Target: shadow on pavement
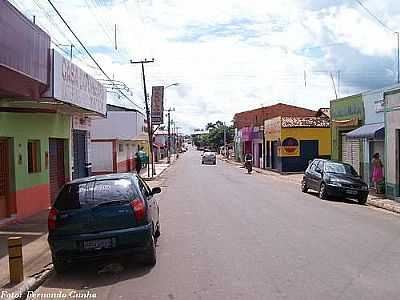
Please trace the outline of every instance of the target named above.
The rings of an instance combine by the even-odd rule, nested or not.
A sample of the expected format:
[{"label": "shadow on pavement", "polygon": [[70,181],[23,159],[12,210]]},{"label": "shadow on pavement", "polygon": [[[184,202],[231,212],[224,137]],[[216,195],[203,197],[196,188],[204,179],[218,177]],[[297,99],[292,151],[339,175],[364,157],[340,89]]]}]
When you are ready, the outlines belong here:
[{"label": "shadow on pavement", "polygon": [[319,198],[319,196],[318,192],[309,191],[308,194],[310,194],[316,197],[320,200],[323,201],[338,202],[346,204],[354,205],[365,206],[358,203],[357,200],[355,200],[347,198],[330,197],[324,200]]},{"label": "shadow on pavement", "polygon": [[22,236],[23,246],[24,246],[36,240],[47,233],[48,229],[47,221],[48,215],[48,210],[45,210],[31,217],[27,218],[22,221],[14,223],[0,227],[0,259],[9,254],[8,253],[8,237],[13,236]]},{"label": "shadow on pavement", "polygon": [[151,271],[152,267],[143,266],[137,259],[121,258],[110,258],[99,261],[95,261],[71,264],[69,270],[62,274],[54,273],[42,286],[42,288],[57,289],[64,289],[83,290],[112,285],[123,281],[144,276]]}]

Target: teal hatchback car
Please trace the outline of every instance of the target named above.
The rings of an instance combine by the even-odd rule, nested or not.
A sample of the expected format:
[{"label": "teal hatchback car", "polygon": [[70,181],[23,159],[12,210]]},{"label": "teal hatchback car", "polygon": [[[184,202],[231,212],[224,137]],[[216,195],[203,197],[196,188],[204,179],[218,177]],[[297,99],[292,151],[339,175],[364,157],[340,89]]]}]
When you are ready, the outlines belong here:
[{"label": "teal hatchback car", "polygon": [[84,260],[90,260],[107,256],[136,255],[147,265],[156,265],[156,241],[160,234],[159,209],[157,199],[153,195],[162,192],[159,187],[150,189],[144,180],[135,174],[125,173],[89,177],[72,181],[64,186],[60,192],[49,213],[48,220],[49,235],[48,240],[52,255],[53,264],[56,272],[61,273],[67,269],[69,263]]}]

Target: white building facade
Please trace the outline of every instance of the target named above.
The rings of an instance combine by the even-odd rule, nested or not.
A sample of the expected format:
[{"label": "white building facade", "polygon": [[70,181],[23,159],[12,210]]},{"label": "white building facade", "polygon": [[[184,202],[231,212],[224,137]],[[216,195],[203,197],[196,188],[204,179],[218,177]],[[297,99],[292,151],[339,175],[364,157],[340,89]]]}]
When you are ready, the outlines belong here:
[{"label": "white building facade", "polygon": [[129,172],[135,170],[135,162],[134,157],[136,152],[143,150],[147,152],[148,146],[148,136],[146,132],[145,115],[139,111],[134,109],[130,109],[113,105],[107,105],[107,117],[104,119],[97,119],[92,121],[91,130],[91,141],[92,151],[91,155],[92,163],[92,175],[123,172]]}]

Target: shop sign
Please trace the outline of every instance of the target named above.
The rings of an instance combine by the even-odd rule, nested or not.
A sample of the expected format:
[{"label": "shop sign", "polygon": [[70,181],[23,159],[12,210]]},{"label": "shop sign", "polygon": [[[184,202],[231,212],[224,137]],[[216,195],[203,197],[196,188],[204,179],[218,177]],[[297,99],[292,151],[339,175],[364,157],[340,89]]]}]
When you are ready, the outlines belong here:
[{"label": "shop sign", "polygon": [[267,140],[277,140],[280,138],[281,132],[281,117],[276,118],[264,121],[264,128],[265,136]]},{"label": "shop sign", "polygon": [[243,142],[244,141],[248,141],[252,140],[252,128],[250,127],[245,127],[241,129],[241,134]]},{"label": "shop sign", "polygon": [[280,152],[281,156],[298,156],[299,154],[299,144],[298,140],[292,137],[286,137],[282,142],[280,148]]},{"label": "shop sign", "polygon": [[363,119],[364,113],[364,108],[361,94],[331,102],[331,116],[333,120],[340,119],[349,119],[355,116],[359,117],[359,118]]},{"label": "shop sign", "polygon": [[163,119],[164,109],[163,104],[164,90],[164,86],[154,86],[152,87],[151,108],[151,121],[152,125],[159,125],[163,124]]},{"label": "shop sign", "polygon": [[102,84],[77,66],[55,51],[53,50],[52,80],[51,89],[43,96],[48,97],[83,108],[87,110],[99,113],[105,116],[106,112],[106,90]]},{"label": "shop sign", "polygon": [[73,119],[73,129],[80,130],[89,131],[91,126],[91,119],[87,117],[83,116],[74,116]]}]

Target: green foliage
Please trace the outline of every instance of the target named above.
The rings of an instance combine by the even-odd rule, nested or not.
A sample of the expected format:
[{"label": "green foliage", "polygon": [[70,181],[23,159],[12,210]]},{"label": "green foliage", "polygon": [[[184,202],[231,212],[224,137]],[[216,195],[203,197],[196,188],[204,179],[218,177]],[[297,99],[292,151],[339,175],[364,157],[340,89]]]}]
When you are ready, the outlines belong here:
[{"label": "green foliage", "polygon": [[198,147],[206,147],[215,150],[224,145],[224,131],[226,127],[226,140],[227,144],[232,143],[234,139],[234,130],[233,126],[225,126],[223,122],[219,121],[213,123],[207,123],[206,128],[209,132],[208,134],[196,135],[192,136],[194,145]]}]

